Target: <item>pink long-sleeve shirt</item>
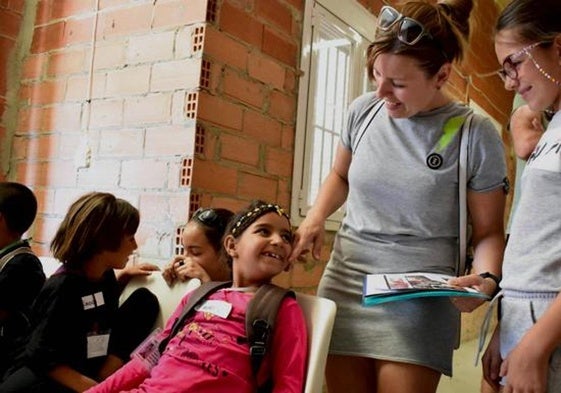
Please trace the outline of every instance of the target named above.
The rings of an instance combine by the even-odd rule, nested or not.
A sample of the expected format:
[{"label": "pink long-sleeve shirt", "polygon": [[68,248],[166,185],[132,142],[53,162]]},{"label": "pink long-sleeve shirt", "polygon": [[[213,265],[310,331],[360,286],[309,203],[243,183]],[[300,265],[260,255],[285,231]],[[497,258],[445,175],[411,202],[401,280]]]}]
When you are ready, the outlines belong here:
[{"label": "pink long-sleeve shirt", "polygon": [[[252,372],[249,351],[245,333],[245,312],[253,293],[245,292],[230,289],[221,289],[209,296],[207,300],[217,301],[226,306],[230,303],[232,307],[226,318],[209,312],[198,311],[188,319],[179,333],[170,340],[158,363],[150,371],[139,359],[133,359],[105,381],[90,389],[86,393],[128,392],[205,393],[255,393],[257,388],[257,381]],[[257,379],[261,382],[272,376],[274,383],[273,393],[301,393],[304,385],[307,356],[307,335],[305,323],[301,309],[294,299],[288,298],[283,301],[278,313],[271,347],[264,361]],[[174,322],[180,315],[190,295],[186,295],[167,323],[161,337],[167,337]]]}]

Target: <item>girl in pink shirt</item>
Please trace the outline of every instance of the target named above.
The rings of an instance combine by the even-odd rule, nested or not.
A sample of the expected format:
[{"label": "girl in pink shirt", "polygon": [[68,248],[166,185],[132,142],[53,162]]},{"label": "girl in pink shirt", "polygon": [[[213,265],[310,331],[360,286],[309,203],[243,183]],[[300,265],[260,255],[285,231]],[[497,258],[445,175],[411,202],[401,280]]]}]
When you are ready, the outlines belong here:
[{"label": "girl in pink shirt", "polygon": [[[253,393],[268,380],[272,381],[272,393],[301,393],[304,385],[307,350],[307,340],[306,327],[302,312],[295,299],[286,297],[278,311],[270,347],[256,377],[253,373],[245,329],[245,316],[248,303],[259,286],[269,283],[273,277],[290,268],[288,257],[292,250],[293,235],[288,217],[278,205],[257,201],[235,216],[228,226],[224,240],[224,247],[233,260],[233,281],[231,287],[219,290],[210,295],[200,307],[186,319],[178,333],[170,339],[161,354],[157,351],[143,357],[136,356],[115,374],[100,384],[88,390],[88,393],[112,392],[221,393]],[[165,329],[154,337],[154,348],[168,336],[174,323],[179,317],[190,295],[188,293],[167,323]]]}]

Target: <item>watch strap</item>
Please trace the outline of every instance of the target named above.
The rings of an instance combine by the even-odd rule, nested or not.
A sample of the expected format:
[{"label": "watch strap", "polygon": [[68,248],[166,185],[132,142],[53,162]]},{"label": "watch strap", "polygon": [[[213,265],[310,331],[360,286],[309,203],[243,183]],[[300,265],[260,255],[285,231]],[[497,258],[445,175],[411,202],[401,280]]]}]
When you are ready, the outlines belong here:
[{"label": "watch strap", "polygon": [[489,272],[483,272],[485,273],[480,273],[479,276],[483,278],[483,279],[488,278],[492,279],[496,284],[496,287],[494,292],[492,296],[494,297],[497,293],[499,293],[501,289],[500,287],[500,283],[501,279],[497,276]]}]

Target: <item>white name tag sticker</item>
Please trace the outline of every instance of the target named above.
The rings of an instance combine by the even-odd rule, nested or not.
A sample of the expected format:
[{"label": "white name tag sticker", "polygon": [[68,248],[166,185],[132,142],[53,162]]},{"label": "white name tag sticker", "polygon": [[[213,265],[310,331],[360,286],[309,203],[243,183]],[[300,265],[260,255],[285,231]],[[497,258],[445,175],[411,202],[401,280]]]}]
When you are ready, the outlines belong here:
[{"label": "white name tag sticker", "polygon": [[94,296],[92,295],[82,296],[83,309],[86,310],[95,308],[95,303]]},{"label": "white name tag sticker", "polygon": [[107,355],[110,335],[108,334],[97,334],[93,335],[89,335],[87,338],[87,357],[88,359]]},{"label": "white name tag sticker", "polygon": [[218,316],[222,318],[227,318],[230,313],[232,309],[232,304],[221,300],[206,300],[197,310],[197,311],[209,313]]},{"label": "white name tag sticker", "polygon": [[96,303],[97,308],[98,307],[104,305],[104,297],[102,292],[98,292],[93,295]]}]

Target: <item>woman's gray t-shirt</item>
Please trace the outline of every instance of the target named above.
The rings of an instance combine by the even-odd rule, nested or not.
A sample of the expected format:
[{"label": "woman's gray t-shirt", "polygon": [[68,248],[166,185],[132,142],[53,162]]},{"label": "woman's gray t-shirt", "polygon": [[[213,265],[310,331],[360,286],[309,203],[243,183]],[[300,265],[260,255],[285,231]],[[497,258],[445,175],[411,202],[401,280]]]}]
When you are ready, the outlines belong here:
[{"label": "woman's gray t-shirt", "polygon": [[[348,175],[349,191],[344,219],[335,239],[332,256],[320,283],[319,294],[333,299],[339,304],[331,351],[336,353],[397,360],[425,365],[449,375],[451,371],[451,357],[457,329],[458,314],[447,299],[424,299],[367,307],[360,305],[364,274],[371,273],[424,271],[453,274],[457,258],[458,218],[458,172],[459,132],[449,134],[448,143],[442,143],[445,124],[451,117],[466,117],[470,109],[456,102],[409,118],[391,118],[382,106],[362,136],[357,134],[369,112],[378,100],[372,92],[355,99],[350,107],[347,125],[341,136],[341,144],[353,153]],[[506,174],[503,146],[500,137],[489,120],[476,115],[472,122],[468,147],[468,190],[484,192],[503,187]]]}]

